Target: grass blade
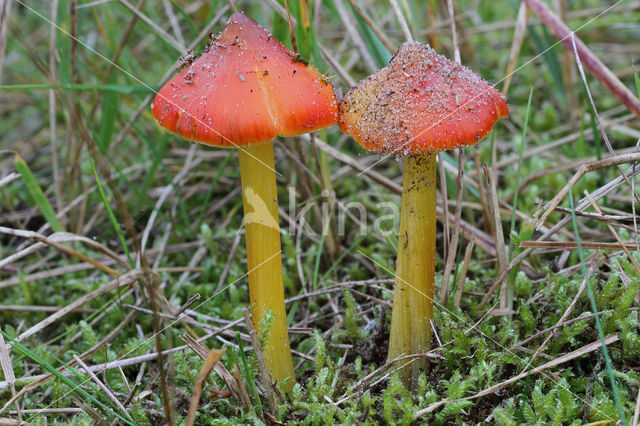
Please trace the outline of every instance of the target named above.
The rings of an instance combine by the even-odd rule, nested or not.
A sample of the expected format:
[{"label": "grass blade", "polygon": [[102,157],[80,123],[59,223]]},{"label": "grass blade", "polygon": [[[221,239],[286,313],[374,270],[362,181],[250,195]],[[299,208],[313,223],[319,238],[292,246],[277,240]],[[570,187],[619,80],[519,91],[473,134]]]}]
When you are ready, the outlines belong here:
[{"label": "grass blade", "polygon": [[316,291],[318,282],[320,263],[322,256],[322,251],[326,237],[329,231],[329,227],[331,223],[330,220],[326,220],[326,221],[323,227],[323,231],[320,240],[317,245],[317,250],[313,272],[312,287],[313,291]]},{"label": "grass blade", "polygon": [[19,91],[30,90],[41,90],[58,89],[66,91],[80,91],[101,92],[126,95],[135,94],[147,94],[154,93],[153,89],[140,85],[96,84],[73,84],[61,83],[59,84],[26,84],[4,85],[0,85],[0,90],[15,90]]},{"label": "grass blade", "polygon": [[526,141],[526,136],[530,114],[532,97],[533,91],[533,85],[530,90],[522,133],[521,142],[518,149],[518,153],[519,157],[517,167],[516,176],[514,185],[515,185],[510,231],[509,235],[513,235],[514,231],[515,224],[516,212],[518,206],[518,202],[520,179],[521,170],[523,158],[524,149]]},{"label": "grass blade", "polygon": [[566,105],[567,101],[566,95],[564,92],[564,86],[561,69],[555,50],[549,47],[554,43],[551,39],[548,31],[546,27],[542,27],[542,35],[540,35],[534,26],[529,26],[529,33],[537,51],[543,58],[549,69],[554,84],[554,88],[561,102]]},{"label": "grass blade", "polygon": [[242,373],[250,389],[251,397],[253,403],[257,409],[260,416],[262,416],[262,405],[254,379],[244,348],[244,344],[241,337],[239,332],[236,332],[236,339],[238,347],[238,354],[240,358],[241,363],[241,367]]},{"label": "grass blade", "polygon": [[594,317],[595,324],[597,329],[599,338],[602,344],[602,351],[616,407],[623,425],[626,426],[627,424],[616,383],[611,360],[605,340],[604,332],[601,323],[594,293],[586,266],[584,255],[582,250],[580,237],[578,232],[573,195],[573,188],[569,187],[569,197],[573,230],[575,235],[577,247],[581,264],[581,269],[586,281],[586,285],[587,291]]},{"label": "grass blade", "polygon": [[103,203],[114,228],[117,235],[122,245],[125,252],[130,265],[133,267],[134,263],[131,257],[130,253],[126,244],[126,240],[123,234],[119,224],[110,206],[101,184],[95,168],[94,163],[91,157],[89,157],[91,168],[94,175],[100,196]]},{"label": "grass blade", "polygon": [[[114,92],[108,92],[103,96],[102,109],[102,115],[97,140],[101,154],[105,154],[109,148],[111,144],[115,121],[119,110],[119,95]],[[109,80],[110,83],[116,83],[118,73],[112,73]]]},{"label": "grass blade", "polygon": [[22,178],[32,199],[53,231],[58,232],[63,232],[64,228],[58,219],[52,207],[27,164],[20,155],[16,152],[15,162],[15,166]]},{"label": "grass blade", "polygon": [[16,341],[1,329],[0,332],[12,345],[17,351],[42,367],[47,371],[53,375],[63,383],[71,388],[71,390],[79,396],[91,402],[106,415],[119,418],[118,419],[126,424],[135,425],[135,423],[133,423],[112,410],[107,406],[83,389],[80,384],[76,383],[68,377],[64,375],[54,367],[42,358],[22,344]]}]

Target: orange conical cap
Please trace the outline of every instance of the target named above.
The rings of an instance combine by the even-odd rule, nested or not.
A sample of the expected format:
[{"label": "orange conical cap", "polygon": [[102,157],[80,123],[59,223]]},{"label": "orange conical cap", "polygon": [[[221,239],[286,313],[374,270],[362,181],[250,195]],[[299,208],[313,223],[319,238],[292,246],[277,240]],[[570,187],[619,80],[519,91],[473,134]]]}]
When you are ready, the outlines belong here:
[{"label": "orange conical cap", "polygon": [[264,28],[242,13],[233,13],[220,36],[214,39],[198,59],[189,65],[160,89],[152,105],[153,115],[163,127],[186,138],[212,145],[227,147],[241,146],[272,140],[276,135],[291,136],[329,126],[337,121],[337,103],[332,85],[325,82],[317,71],[295,60],[295,55],[267,32]]},{"label": "orange conical cap", "polygon": [[466,67],[457,64],[438,54],[426,44],[414,42],[406,42],[386,67],[361,82],[344,96],[340,103],[339,127],[346,133],[351,135],[368,150],[395,155],[410,155],[445,150],[474,144],[486,136],[497,120],[508,116],[509,111],[504,97],[488,83]]}]

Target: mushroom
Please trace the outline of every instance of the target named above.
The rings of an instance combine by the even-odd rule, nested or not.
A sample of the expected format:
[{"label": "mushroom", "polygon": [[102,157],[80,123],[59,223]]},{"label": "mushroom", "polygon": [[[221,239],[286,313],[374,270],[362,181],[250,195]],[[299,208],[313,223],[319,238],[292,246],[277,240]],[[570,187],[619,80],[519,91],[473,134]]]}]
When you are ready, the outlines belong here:
[{"label": "mushroom", "polygon": [[[152,105],[153,115],[163,127],[187,139],[219,147],[238,148],[245,220],[247,257],[250,301],[254,326],[260,331],[261,325],[268,323],[265,346],[262,350],[272,379],[280,383],[287,381],[286,388],[290,389],[295,382],[285,311],[277,194],[272,140],[278,135],[293,136],[329,126],[335,123],[337,118],[337,103],[332,86],[315,70],[307,66],[260,25],[242,13],[233,13],[220,36],[214,36],[200,57],[194,60],[160,89]],[[268,322],[265,317],[269,311],[273,315]]]},{"label": "mushroom", "polygon": [[[403,44],[387,66],[361,82],[344,96],[340,103],[339,127],[367,149],[379,153],[404,157],[404,174],[393,308],[388,359],[392,360],[400,356],[427,352],[430,347],[433,311],[436,237],[436,152],[471,145],[478,142],[488,134],[497,120],[508,116],[508,107],[503,96],[484,80],[467,68],[459,65],[438,54],[425,43],[408,42]],[[408,388],[416,381],[420,371],[428,368],[428,359],[421,357],[399,371],[401,378]]]}]

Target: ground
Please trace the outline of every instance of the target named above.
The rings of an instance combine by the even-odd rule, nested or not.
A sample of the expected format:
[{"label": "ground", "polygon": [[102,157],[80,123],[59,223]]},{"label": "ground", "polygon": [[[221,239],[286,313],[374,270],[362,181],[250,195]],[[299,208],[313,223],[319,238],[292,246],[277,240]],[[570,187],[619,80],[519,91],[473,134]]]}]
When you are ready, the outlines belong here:
[{"label": "ground", "polygon": [[[458,46],[462,62],[505,94],[510,112],[479,145],[439,156],[435,329],[428,371],[408,390],[387,359],[403,163],[396,158],[367,152],[335,126],[305,136],[276,139],[275,147],[286,303],[297,382],[290,393],[275,391],[276,407],[270,405],[242,313],[249,303],[237,152],[190,143],[158,126],[151,113],[150,100],[192,48],[197,56],[230,15],[229,4],[258,21],[291,48],[291,37],[283,3],[277,1],[145,2],[0,0],[0,298],[1,422],[41,424],[150,424],[185,423],[200,371],[209,349],[226,350],[219,363],[231,373],[227,380],[246,389],[243,401],[215,371],[205,381],[194,424],[250,423],[569,424],[631,422],[640,410],[639,266],[635,183],[640,85],[635,69],[640,53],[640,5],[635,1],[558,0],[548,5],[604,65],[599,68],[557,41],[553,26],[540,19],[539,0],[528,0],[529,14],[518,14],[518,1],[453,1],[457,37],[453,40],[447,1],[397,1],[399,17],[387,1],[288,1],[299,55],[320,71],[340,95],[386,64],[408,35],[453,59]],[[447,301],[438,303],[444,275],[449,277]],[[609,90],[606,80],[619,79],[624,89]],[[188,338],[211,335],[199,346]],[[449,210],[442,215],[443,189]],[[564,193],[556,206],[548,203]]]}]

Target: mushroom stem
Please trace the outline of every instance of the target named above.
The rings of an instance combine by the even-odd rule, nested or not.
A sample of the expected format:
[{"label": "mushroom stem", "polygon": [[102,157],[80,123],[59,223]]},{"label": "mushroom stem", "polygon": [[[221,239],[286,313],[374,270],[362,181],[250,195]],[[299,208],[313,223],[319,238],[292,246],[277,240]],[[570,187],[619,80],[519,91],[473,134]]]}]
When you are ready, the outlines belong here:
[{"label": "mushroom stem", "polygon": [[[430,153],[421,155],[404,157],[404,175],[399,236],[389,350],[388,358],[392,360],[402,355],[425,353],[430,349],[431,339],[431,320],[433,316],[433,309],[436,239],[436,153]],[[409,388],[416,385],[420,372],[428,369],[428,359],[425,357],[415,360],[405,367],[399,370],[401,380]]]},{"label": "mushroom stem", "polygon": [[285,381],[285,389],[290,391],[295,383],[295,378],[287,326],[284,298],[280,233],[278,217],[278,205],[273,147],[273,142],[239,148],[239,157],[245,220],[246,242],[250,302],[254,326],[259,333],[264,333],[263,327],[265,314],[270,312],[272,316],[262,352],[269,372],[273,381],[279,384]]}]

